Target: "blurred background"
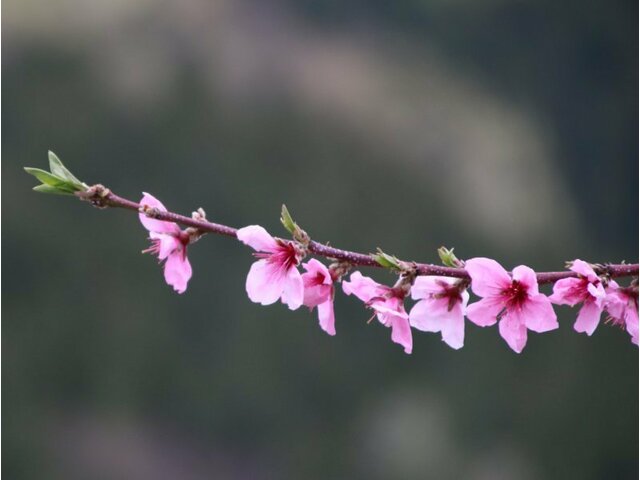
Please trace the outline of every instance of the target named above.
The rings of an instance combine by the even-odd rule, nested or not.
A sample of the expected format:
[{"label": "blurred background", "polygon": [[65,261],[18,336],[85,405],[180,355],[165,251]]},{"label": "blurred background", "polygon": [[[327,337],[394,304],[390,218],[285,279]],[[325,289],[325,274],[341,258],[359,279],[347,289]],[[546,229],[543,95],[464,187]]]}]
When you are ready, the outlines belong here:
[{"label": "blurred background", "polygon": [[[144,190],[158,196],[169,208],[185,214],[203,206],[211,220],[236,226],[258,223],[281,235],[278,214],[283,201],[314,239],[369,253],[379,246],[403,258],[434,262],[439,245],[453,246],[461,258],[492,256],[509,268],[521,263],[552,271],[574,257],[603,262],[638,261],[638,2],[592,1],[297,1],[5,0],[3,7],[3,244],[3,472],[8,478],[121,479],[354,479],[624,479],[638,476],[638,351],[622,330],[601,325],[592,338],[572,332],[575,310],[559,308],[560,330],[531,337],[523,355],[514,354],[494,329],[467,325],[465,348],[454,352],[435,334],[414,333],[414,353],[407,357],[354,298],[337,295],[337,336],[331,339],[318,328],[315,312],[251,304],[243,289],[252,259],[250,249],[227,238],[209,236],[189,250],[195,274],[185,295],[176,295],[165,283],[154,258],[139,254],[147,246],[146,233],[131,212],[93,209],[72,199],[35,194],[22,166],[45,167],[50,148],[86,183],[102,183],[136,201]],[[390,273],[367,271],[379,281],[392,282]]]}]

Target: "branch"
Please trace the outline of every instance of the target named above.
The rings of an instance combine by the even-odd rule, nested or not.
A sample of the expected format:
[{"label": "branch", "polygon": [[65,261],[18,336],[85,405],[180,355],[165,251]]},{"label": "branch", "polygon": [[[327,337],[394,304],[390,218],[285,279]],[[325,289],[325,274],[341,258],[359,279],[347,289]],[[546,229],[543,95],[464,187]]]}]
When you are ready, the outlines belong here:
[{"label": "branch", "polygon": [[[121,208],[146,213],[149,217],[172,222],[188,227],[192,227],[204,232],[222,235],[236,238],[236,228],[203,220],[195,219],[172,212],[163,212],[152,209],[145,210],[142,205],[114,194],[108,189],[101,185],[95,185],[83,191],[77,191],[73,194],[82,200],[91,202],[96,208]],[[383,268],[371,255],[331,247],[312,240],[308,244],[308,251],[315,255],[346,262],[354,266],[361,266]],[[416,273],[420,275],[430,275],[469,279],[469,275],[464,268],[459,268],[413,262],[399,261],[415,268]],[[595,270],[601,275],[606,275],[612,278],[630,276],[637,276],[639,272],[639,264],[605,264],[596,266]],[[541,272],[536,274],[539,284],[548,284],[564,278],[579,277],[575,272],[567,271]]]}]

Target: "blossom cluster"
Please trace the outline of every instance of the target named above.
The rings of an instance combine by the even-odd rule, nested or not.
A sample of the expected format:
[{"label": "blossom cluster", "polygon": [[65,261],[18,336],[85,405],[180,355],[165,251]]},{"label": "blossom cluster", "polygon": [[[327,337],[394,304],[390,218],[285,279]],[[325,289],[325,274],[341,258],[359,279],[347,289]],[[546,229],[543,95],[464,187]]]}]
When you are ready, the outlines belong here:
[{"label": "blossom cluster", "polygon": [[[488,327],[498,324],[499,334],[513,351],[520,353],[527,343],[528,331],[542,333],[557,329],[559,325],[552,305],[581,305],[574,326],[576,332],[592,335],[606,312],[608,321],[625,329],[634,344],[638,345],[638,280],[624,288],[605,275],[598,275],[592,265],[578,259],[571,262],[570,270],[577,275],[556,281],[551,296],[540,293],[536,273],[529,267],[521,265],[508,272],[497,261],[487,258],[473,258],[461,263],[471,279],[418,275],[412,268],[400,269],[398,281],[392,286],[383,285],[355,270],[343,280],[352,265],[344,262],[337,262],[327,266],[314,258],[302,263],[308,252],[304,241],[279,239],[272,236],[261,226],[252,225],[236,230],[237,239],[252,248],[257,259],[250,268],[246,281],[246,291],[251,301],[265,305],[274,304],[279,300],[293,311],[302,306],[317,310],[320,327],[330,336],[336,333],[334,308],[335,284],[341,283],[342,291],[359,299],[373,312],[372,319],[391,329],[391,340],[401,346],[408,355],[413,349],[412,329],[427,332],[440,332],[443,341],[456,350],[464,345],[465,318],[477,326]],[[141,211],[140,220],[149,233],[151,247],[145,251],[156,255],[163,264],[165,281],[179,293],[184,293],[193,270],[187,258],[187,246],[197,237],[193,231],[183,230],[175,223],[151,218]],[[167,212],[159,200],[145,193],[140,203],[144,207]],[[407,296],[416,301],[408,313],[404,307]],[[469,304],[469,289],[480,299]]]}]

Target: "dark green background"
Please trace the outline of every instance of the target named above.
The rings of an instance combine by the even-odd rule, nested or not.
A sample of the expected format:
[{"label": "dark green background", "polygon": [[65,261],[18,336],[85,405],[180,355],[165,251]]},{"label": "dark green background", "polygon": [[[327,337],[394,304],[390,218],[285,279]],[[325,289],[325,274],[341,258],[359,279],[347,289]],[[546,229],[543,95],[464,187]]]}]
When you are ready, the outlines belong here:
[{"label": "dark green background", "polygon": [[[454,352],[433,335],[414,333],[414,354],[406,357],[381,326],[365,323],[369,315],[355,299],[337,295],[337,337],[331,338],[319,330],[314,313],[253,305],[244,294],[244,278],[252,260],[249,249],[226,238],[209,236],[189,250],[195,274],[185,295],[176,295],[165,285],[155,259],[138,254],[148,243],[135,215],[122,211],[98,211],[71,199],[36,194],[22,166],[45,167],[47,150],[52,148],[75,174],[88,183],[100,182],[132,200],[149,190],[174,210],[187,213],[202,205],[212,220],[237,226],[258,223],[279,234],[278,213],[283,201],[315,239],[366,252],[381,247],[404,258],[434,262],[438,245],[454,246],[461,257],[492,256],[509,268],[523,262],[541,270],[557,269],[574,257],[595,261],[637,261],[638,226],[637,2],[428,1],[106,2],[8,0],[3,4],[3,388],[3,472],[9,478],[147,479],[254,478],[613,479],[638,478],[638,352],[624,331],[601,325],[591,339],[572,330],[575,311],[558,307],[561,329],[544,335],[532,334],[522,355],[511,352],[496,331],[467,325],[466,347]],[[375,278],[393,283],[391,275],[376,271]]]}]

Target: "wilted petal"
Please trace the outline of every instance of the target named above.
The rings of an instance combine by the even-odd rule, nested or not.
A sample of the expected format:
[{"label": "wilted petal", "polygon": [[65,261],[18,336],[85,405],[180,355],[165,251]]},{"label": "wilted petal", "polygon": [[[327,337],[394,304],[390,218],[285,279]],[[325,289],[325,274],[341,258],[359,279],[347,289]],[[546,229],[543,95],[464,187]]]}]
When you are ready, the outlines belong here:
[{"label": "wilted petal", "polygon": [[253,263],[247,276],[246,283],[246,291],[251,301],[265,305],[269,305],[275,303],[282,295],[286,278],[279,269],[270,264],[265,260],[260,260]]},{"label": "wilted petal", "polygon": [[258,251],[263,252],[272,252],[276,250],[278,246],[276,241],[263,227],[256,225],[252,225],[238,229],[236,233],[238,240]]},{"label": "wilted petal", "polygon": [[466,313],[468,319],[477,325],[483,327],[494,325],[497,320],[497,315],[502,311],[504,307],[502,303],[490,298],[486,298],[468,306]]},{"label": "wilted petal", "polygon": [[[151,232],[171,234],[176,234],[180,232],[180,227],[176,224],[172,222],[163,221],[151,218],[147,216],[143,213],[139,213],[139,218],[144,227]],[[149,207],[158,209],[159,211],[166,212],[167,210],[161,202],[150,194],[143,192],[143,196],[139,203],[144,206],[145,205]]]},{"label": "wilted petal", "polygon": [[501,336],[516,353],[521,353],[527,341],[527,327],[515,317],[509,314],[508,314],[499,322],[499,331]]},{"label": "wilted petal", "polygon": [[497,261],[487,258],[479,257],[470,259],[465,262],[465,269],[470,276],[472,281],[471,287],[474,293],[481,297],[496,295],[502,290],[511,285],[512,279],[504,268]]},{"label": "wilted petal", "polygon": [[318,312],[319,323],[322,329],[328,334],[332,336],[336,334],[335,327],[335,321],[333,300],[332,299],[317,306]]},{"label": "wilted petal", "polygon": [[536,332],[541,333],[559,328],[557,317],[549,300],[543,293],[532,297],[526,302],[518,313],[520,320],[527,328]]},{"label": "wilted petal", "polygon": [[590,336],[592,335],[599,323],[602,311],[602,308],[597,306],[595,302],[591,301],[585,301],[578,314],[577,320],[574,325],[574,331],[581,333],[585,333]]},{"label": "wilted petal", "polygon": [[188,259],[183,253],[182,251],[176,251],[169,255],[164,266],[164,276],[167,283],[172,286],[177,293],[182,293],[186,290],[188,282],[192,275],[192,269]]}]

